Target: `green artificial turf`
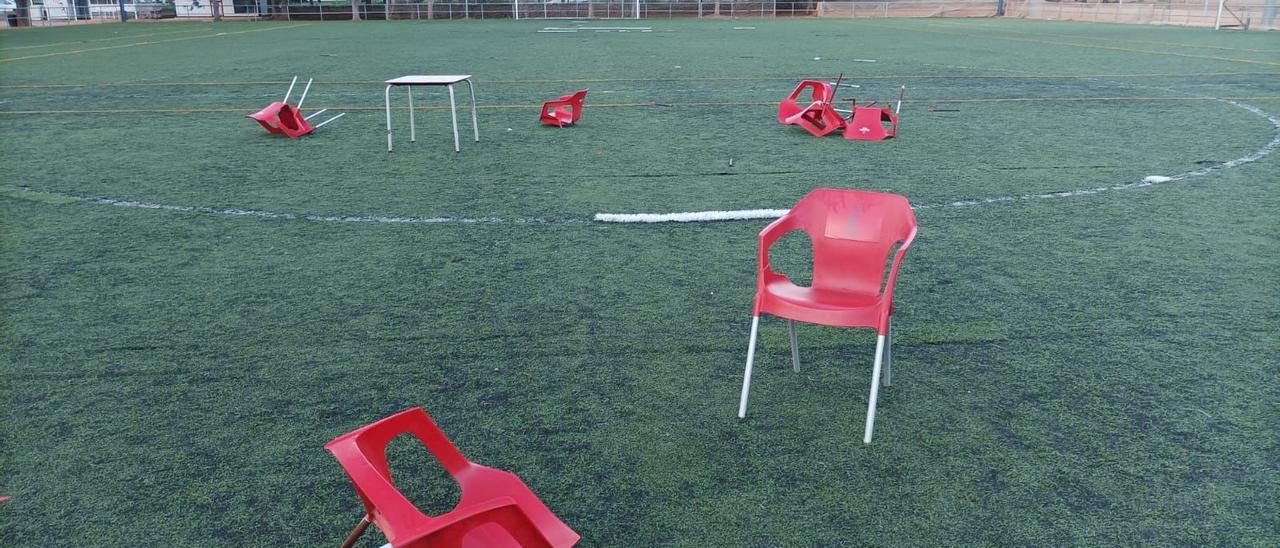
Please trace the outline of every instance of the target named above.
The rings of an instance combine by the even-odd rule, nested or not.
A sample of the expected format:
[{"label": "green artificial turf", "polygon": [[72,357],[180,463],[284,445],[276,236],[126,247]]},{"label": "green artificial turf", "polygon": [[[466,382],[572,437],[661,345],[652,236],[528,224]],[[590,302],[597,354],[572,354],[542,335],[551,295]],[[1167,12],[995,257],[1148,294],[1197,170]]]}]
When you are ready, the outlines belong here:
[{"label": "green artificial turf", "polygon": [[[564,21],[128,24],[0,32],[0,472],[0,545],[327,545],[339,542],[363,511],[344,474],[321,446],[335,436],[410,406],[423,406],[472,460],[518,473],[589,546],[1024,545],[1275,545],[1280,539],[1280,215],[1280,153],[1199,177],[1146,187],[1111,187],[1215,166],[1266,149],[1279,131],[1268,119],[1215,97],[1280,114],[1280,46],[1273,33],[1005,20],[752,20],[646,21],[653,33],[538,34]],[[594,224],[592,214],[788,207],[815,186],[890,190],[919,203],[920,234],[896,288],[894,386],[881,391],[875,443],[860,443],[875,338],[871,331],[800,326],[802,372],[792,372],[784,322],[764,318],[748,417],[735,418],[749,327],[758,221],[651,225]],[[817,138],[776,123],[774,104],[801,78],[835,78],[862,87],[838,95],[886,104],[908,85],[899,138],[879,144]],[[443,93],[418,94],[418,142],[409,143],[407,112],[396,111],[397,151],[386,153],[381,80],[409,73],[475,74],[482,140],[452,152]],[[350,114],[300,141],[272,137],[241,116],[281,97],[291,75],[317,78],[306,105]],[[392,444],[392,471],[412,501],[434,514],[452,508],[458,490],[422,450],[402,439]],[[592,88],[581,125],[564,129],[538,126],[536,104],[582,87]],[[773,251],[780,270],[807,280],[808,243],[791,234]],[[484,222],[411,223],[315,221],[305,217],[463,217]],[[1095,188],[1095,194],[1042,198],[1035,195]],[[384,542],[375,530],[361,545]]]}]

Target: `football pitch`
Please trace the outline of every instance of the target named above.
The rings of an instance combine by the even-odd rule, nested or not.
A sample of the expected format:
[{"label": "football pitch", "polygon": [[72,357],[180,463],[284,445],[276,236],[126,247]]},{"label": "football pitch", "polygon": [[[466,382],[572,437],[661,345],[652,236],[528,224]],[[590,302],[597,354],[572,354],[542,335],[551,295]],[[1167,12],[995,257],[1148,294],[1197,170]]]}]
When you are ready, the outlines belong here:
[{"label": "football pitch", "polygon": [[[99,25],[0,32],[0,496],[0,545],[337,545],[364,512],[346,476],[322,445],[334,437],[408,407],[422,406],[471,460],[518,474],[590,546],[1276,545],[1280,535],[1280,42],[1274,33],[995,19],[593,21],[594,26],[650,27],[650,31],[538,33],[573,21],[266,22]],[[736,418],[755,288],[756,236],[768,220],[646,224],[597,223],[596,213],[671,213],[789,207],[814,187],[899,192],[915,203],[919,232],[895,289],[894,385],[880,391],[874,443],[861,443],[875,340],[873,331],[800,325],[801,372],[793,372],[785,322],[762,318],[748,418]],[[843,74],[839,98],[888,106],[906,85],[898,137],[878,143],[816,137],[776,121],[777,103],[803,78],[834,80]],[[439,88],[415,91],[417,142],[410,143],[404,90],[393,90],[396,151],[387,153],[382,80],[408,74],[474,74],[481,141],[470,140],[470,112],[458,109],[461,152],[453,152],[447,98]],[[392,473],[407,496],[429,514],[452,509],[459,492],[430,455],[404,438],[392,442]],[[315,79],[304,108],[348,115],[297,141],[268,134],[244,116],[282,98],[292,75]],[[537,124],[540,103],[590,87],[582,122],[562,129]],[[809,279],[810,244],[797,232],[773,249],[774,266],[800,283]],[[375,530],[359,546],[383,544]]]}]

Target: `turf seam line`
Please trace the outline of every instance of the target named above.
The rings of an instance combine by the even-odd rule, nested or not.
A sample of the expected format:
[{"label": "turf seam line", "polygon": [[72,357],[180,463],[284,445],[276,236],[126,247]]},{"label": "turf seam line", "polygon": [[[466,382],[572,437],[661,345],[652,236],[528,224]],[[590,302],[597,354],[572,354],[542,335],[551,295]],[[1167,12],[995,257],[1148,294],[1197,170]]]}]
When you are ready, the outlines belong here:
[{"label": "turf seam line", "polygon": [[16,57],[0,58],[0,63],[16,61],[86,53],[146,45],[150,45],[205,38],[209,38],[275,30],[284,30],[311,25],[311,23],[304,23],[300,24],[272,26],[272,27],[229,32],[220,32],[212,34],[140,42],[60,52],[54,52]]},{"label": "turf seam line", "polygon": [[[1169,176],[1147,176],[1140,180],[1116,185],[1046,193],[963,200],[932,204],[911,204],[914,210],[935,209],[945,207],[961,207],[999,203],[1007,203],[1091,195],[1109,191],[1120,191],[1195,178],[1257,161],[1280,147],[1280,118],[1251,105],[1223,99],[1227,103],[1267,119],[1273,126],[1275,133],[1271,141],[1249,154],[1223,163]],[[598,222],[621,223],[702,222],[746,219],[777,218],[787,214],[787,209],[756,209],[750,210],[709,211],[674,213],[642,213],[638,214],[598,213],[592,219]],[[764,215],[757,212],[772,212],[772,215]]]},{"label": "turf seam line", "polygon": [[[873,75],[859,76],[860,80],[1005,79],[1081,79],[1237,76],[1275,76],[1280,74],[1274,71],[1223,71],[1225,72],[1095,74],[1063,75],[1042,74],[1038,75],[985,74],[913,75]],[[51,83],[3,84],[0,89],[77,88],[82,87],[152,87],[266,85],[287,85],[289,81],[263,80],[247,80],[243,81],[173,81],[151,82]],[[804,79],[798,76],[750,76],[746,77],[682,77],[660,78],[591,78],[556,80],[476,80],[476,84],[498,85],[521,84],[605,83],[676,81],[769,81],[776,80],[791,81]],[[323,81],[317,80],[315,84],[330,85],[385,85],[383,80],[345,80]]]},{"label": "turf seam line", "polygon": [[[273,220],[302,220],[316,222],[427,224],[504,224],[580,225],[589,222],[582,219],[551,219],[536,217],[493,217],[361,215],[327,215],[279,212],[251,209],[174,205],[100,197],[88,197],[62,193],[33,190],[27,184],[7,188],[44,197],[51,197],[98,205],[218,215],[236,217],[249,217]],[[1098,194],[1102,192],[1133,189],[1194,178],[1257,161],[1280,147],[1280,118],[1251,105],[1225,99],[1219,100],[1267,119],[1272,125],[1275,133],[1269,142],[1250,154],[1222,163],[1170,176],[1147,176],[1140,180],[1117,185],[1038,194],[962,200],[933,204],[913,204],[912,208],[918,210],[1049,199]],[[617,223],[645,223],[719,221],[772,218],[782,217],[788,209],[756,209],[752,210],[691,212],[659,214],[648,213],[635,214],[598,213],[592,217],[595,221]],[[0,193],[0,196],[13,196],[13,193]]]}]

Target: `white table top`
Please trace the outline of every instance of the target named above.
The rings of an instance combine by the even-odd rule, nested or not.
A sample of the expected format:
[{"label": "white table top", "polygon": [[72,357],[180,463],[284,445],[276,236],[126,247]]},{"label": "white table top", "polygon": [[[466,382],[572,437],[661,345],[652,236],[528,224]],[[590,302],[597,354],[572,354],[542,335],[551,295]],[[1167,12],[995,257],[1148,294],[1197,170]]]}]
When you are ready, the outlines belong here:
[{"label": "white table top", "polygon": [[385,81],[389,85],[450,85],[469,79],[472,75],[409,75]]}]

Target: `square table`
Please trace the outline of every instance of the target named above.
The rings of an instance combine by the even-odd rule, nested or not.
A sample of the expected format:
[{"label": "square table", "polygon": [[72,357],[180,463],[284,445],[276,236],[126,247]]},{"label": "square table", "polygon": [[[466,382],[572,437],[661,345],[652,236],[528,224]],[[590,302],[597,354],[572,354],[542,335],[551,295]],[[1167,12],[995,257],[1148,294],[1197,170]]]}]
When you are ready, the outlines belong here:
[{"label": "square table", "polygon": [[411,142],[416,141],[412,92],[412,86],[446,86],[449,94],[455,148],[455,152],[460,152],[455,99],[453,85],[464,81],[468,84],[471,100],[471,112],[475,142],[479,141],[474,90],[471,80],[471,75],[408,75],[386,81],[385,100],[387,127],[388,151],[393,151],[392,136],[390,95],[391,88],[397,86],[408,86],[409,108],[409,113],[411,128]]}]

